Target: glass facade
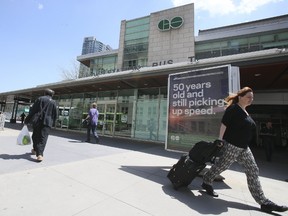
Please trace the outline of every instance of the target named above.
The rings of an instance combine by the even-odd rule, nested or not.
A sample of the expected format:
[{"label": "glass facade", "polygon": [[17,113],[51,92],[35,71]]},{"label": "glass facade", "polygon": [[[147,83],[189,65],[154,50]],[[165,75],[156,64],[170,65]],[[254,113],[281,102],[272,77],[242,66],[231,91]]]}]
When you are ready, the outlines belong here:
[{"label": "glass facade", "polygon": [[142,67],[147,66],[148,56],[148,45],[149,33],[150,17],[145,17],[143,18],[142,18],[126,22],[126,26],[124,44],[124,49],[123,70],[125,70],[132,69],[136,67],[141,66]]},{"label": "glass facade", "polygon": [[215,57],[231,55],[235,54],[244,53],[274,48],[288,48],[288,32],[280,32],[277,33],[262,34],[258,36],[251,36],[251,35],[244,37],[233,38],[225,39],[221,39],[209,42],[205,41],[204,43],[195,43],[195,55],[196,59],[202,59]]},{"label": "glass facade", "polygon": [[71,106],[71,96],[67,95],[63,95],[57,100],[58,118],[55,126],[59,128],[68,128],[69,126],[69,117]]},{"label": "glass facade", "polygon": [[98,135],[119,136],[140,139],[158,141],[164,142],[166,133],[167,109],[167,88],[138,89],[133,89],[104,92],[85,93],[76,95],[63,95],[55,100],[58,108],[56,126],[58,128],[81,131],[85,132],[86,128],[81,124],[83,120],[87,115],[92,103],[96,101],[99,112],[99,120],[97,129]]},{"label": "glass facade", "polygon": [[95,58],[94,59],[90,61],[90,66],[91,76],[95,76],[103,74],[112,73],[117,71],[116,64],[117,66],[117,55],[112,55],[114,56],[109,55],[111,56],[103,56]]},{"label": "glass facade", "polygon": [[136,112],[135,125],[135,136],[139,138],[154,140],[158,140],[158,130],[159,126],[158,122],[159,112],[159,88],[155,88],[151,89],[139,89],[138,91]]}]

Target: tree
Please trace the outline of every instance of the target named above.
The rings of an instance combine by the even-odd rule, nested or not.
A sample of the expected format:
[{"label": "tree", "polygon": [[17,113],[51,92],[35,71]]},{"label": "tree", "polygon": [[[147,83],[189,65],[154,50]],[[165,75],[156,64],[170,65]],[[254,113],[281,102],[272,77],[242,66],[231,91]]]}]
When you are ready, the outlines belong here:
[{"label": "tree", "polygon": [[78,61],[74,60],[71,62],[71,66],[70,69],[60,68],[62,73],[61,76],[62,76],[63,80],[74,80],[79,78],[79,73],[80,63]]}]

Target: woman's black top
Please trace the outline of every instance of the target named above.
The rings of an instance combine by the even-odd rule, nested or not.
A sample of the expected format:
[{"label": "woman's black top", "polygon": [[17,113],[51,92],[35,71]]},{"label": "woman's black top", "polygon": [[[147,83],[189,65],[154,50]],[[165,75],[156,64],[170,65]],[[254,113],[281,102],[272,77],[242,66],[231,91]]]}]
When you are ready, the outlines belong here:
[{"label": "woman's black top", "polygon": [[232,104],[226,109],[222,119],[222,123],[226,126],[225,134],[224,132],[223,139],[225,140],[231,144],[240,148],[246,148],[255,140],[256,132],[256,125],[253,119],[237,104]]}]

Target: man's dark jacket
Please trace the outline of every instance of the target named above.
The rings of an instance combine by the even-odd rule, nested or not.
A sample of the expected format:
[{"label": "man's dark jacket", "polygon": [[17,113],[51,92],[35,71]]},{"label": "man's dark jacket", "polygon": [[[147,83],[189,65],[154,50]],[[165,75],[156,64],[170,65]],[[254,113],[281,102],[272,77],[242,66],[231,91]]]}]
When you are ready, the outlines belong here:
[{"label": "man's dark jacket", "polygon": [[44,111],[43,109],[41,120],[42,124],[51,128],[53,125],[56,119],[57,114],[56,104],[54,100],[52,100],[51,96],[45,95],[47,96],[42,96],[38,98],[30,109],[28,116],[25,119],[25,124],[28,124],[33,116],[44,108],[46,109]]}]

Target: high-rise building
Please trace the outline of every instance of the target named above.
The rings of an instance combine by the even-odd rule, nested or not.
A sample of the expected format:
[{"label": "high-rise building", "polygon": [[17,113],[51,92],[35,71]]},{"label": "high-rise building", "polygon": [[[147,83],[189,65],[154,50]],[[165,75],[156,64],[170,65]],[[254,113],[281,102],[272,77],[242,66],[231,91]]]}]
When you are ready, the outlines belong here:
[{"label": "high-rise building", "polygon": [[85,37],[83,42],[82,51],[82,55],[88,54],[91,53],[106,51],[111,50],[113,49],[108,45],[106,45],[99,41],[97,41],[95,37]]}]

